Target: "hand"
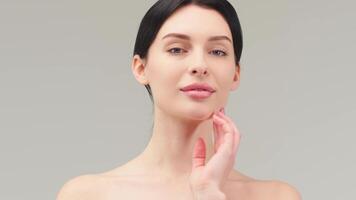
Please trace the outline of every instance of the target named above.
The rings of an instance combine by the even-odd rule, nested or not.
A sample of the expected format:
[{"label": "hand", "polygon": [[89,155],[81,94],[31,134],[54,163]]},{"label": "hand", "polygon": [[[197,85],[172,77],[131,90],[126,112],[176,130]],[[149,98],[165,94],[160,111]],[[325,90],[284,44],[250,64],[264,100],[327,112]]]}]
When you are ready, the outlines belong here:
[{"label": "hand", "polygon": [[207,164],[205,164],[206,154],[206,149],[204,141],[202,138],[199,138],[194,147],[193,153],[192,172],[190,178],[190,184],[191,188],[194,194],[202,192],[207,193],[212,192],[219,193],[227,178],[234,165],[235,159],[241,136],[233,121],[224,114],[223,112],[219,111],[218,114],[214,113],[213,117],[214,137],[215,141],[214,148],[214,154],[211,158]]}]

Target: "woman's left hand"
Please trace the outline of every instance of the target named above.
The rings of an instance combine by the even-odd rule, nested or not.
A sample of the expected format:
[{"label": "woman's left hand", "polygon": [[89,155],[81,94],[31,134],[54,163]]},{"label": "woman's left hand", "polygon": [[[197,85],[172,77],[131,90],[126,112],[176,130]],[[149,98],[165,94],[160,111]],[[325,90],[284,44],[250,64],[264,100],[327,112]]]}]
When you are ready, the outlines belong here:
[{"label": "woman's left hand", "polygon": [[192,188],[193,192],[210,190],[208,188],[216,188],[220,190],[220,192],[229,174],[233,168],[237,151],[239,144],[241,136],[238,130],[233,121],[222,112],[221,111],[217,113],[219,114],[214,113],[213,118],[214,134],[215,142],[214,146],[215,154],[211,158],[207,164],[205,164],[206,154],[206,149],[204,141],[202,138],[199,138],[194,147],[193,154],[192,172],[190,178],[190,184]]}]

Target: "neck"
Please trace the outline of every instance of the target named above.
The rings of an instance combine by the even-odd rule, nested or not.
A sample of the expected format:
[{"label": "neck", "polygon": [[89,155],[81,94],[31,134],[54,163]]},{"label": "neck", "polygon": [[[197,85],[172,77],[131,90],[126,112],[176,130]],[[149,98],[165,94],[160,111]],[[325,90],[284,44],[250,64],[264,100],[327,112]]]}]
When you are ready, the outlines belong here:
[{"label": "neck", "polygon": [[174,116],[168,115],[157,108],[154,119],[153,133],[148,145],[139,157],[146,171],[155,176],[165,180],[176,180],[180,178],[186,178],[191,174],[193,148],[199,136],[204,139],[206,146],[206,163],[214,153],[213,146],[213,123],[211,118],[203,121],[195,121],[184,119],[179,119]]}]

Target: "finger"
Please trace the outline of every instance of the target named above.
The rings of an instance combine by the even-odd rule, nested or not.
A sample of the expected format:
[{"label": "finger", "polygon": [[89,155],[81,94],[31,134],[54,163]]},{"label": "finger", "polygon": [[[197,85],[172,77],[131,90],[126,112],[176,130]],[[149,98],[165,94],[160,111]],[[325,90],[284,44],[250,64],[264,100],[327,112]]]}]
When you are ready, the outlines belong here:
[{"label": "finger", "polygon": [[233,138],[234,136],[232,132],[228,132],[224,134],[224,142],[225,143],[221,144],[221,151],[225,151],[224,153],[228,154],[226,155],[231,155],[232,153],[232,151],[233,141],[234,143]]},{"label": "finger", "polygon": [[[218,115],[214,115],[214,118],[218,124],[222,129],[222,133],[221,137],[223,141],[221,145],[226,144],[230,144],[229,148],[230,148],[229,152],[232,152],[233,150],[233,139],[234,131],[231,126],[229,122],[225,119]],[[231,141],[227,141],[226,140],[225,135],[228,133],[232,134],[231,135]],[[230,143],[231,142],[231,145]]]},{"label": "finger", "polygon": [[213,125],[214,139],[214,153],[216,153],[216,151],[218,148],[218,142],[217,144],[218,140],[218,131],[216,123],[215,123],[213,119]]},{"label": "finger", "polygon": [[238,149],[241,137],[241,136],[240,132],[236,126],[236,125],[232,120],[232,119],[225,115],[221,116],[227,119],[226,120],[230,121],[230,123],[231,123],[236,135],[234,139],[234,153],[236,154],[237,149]]},{"label": "finger", "polygon": [[[231,132],[234,136],[235,132],[235,131],[233,127],[233,124],[231,124],[231,121],[229,121],[224,117],[222,112],[218,112],[217,117],[221,119],[219,123],[218,121],[219,126],[218,126],[223,134],[228,133],[226,132]],[[224,137],[223,135],[222,138]]]},{"label": "finger", "polygon": [[216,153],[219,147],[223,141],[222,134],[223,136],[223,130],[222,132],[221,125],[219,123],[219,121],[218,123],[214,117],[213,118],[213,124],[215,136],[214,151]]},{"label": "finger", "polygon": [[216,120],[218,119],[215,119],[220,117],[216,116],[212,119],[214,119],[213,121],[217,131],[217,147],[216,151],[223,142],[224,140],[223,136],[224,138],[224,131],[222,129],[222,123]]},{"label": "finger", "polygon": [[226,174],[227,171],[231,171],[228,169],[231,168],[232,163],[231,160],[232,151],[231,146],[233,142],[232,139],[232,133],[225,133],[224,137],[225,141],[220,146],[218,150],[209,161],[206,165],[206,170],[212,172],[211,174],[216,180],[220,180],[221,181]]},{"label": "finger", "polygon": [[235,136],[234,137],[234,144],[233,151],[235,155],[237,151],[237,149],[238,149],[241,137],[241,135],[235,124],[232,120],[232,119],[227,116],[223,114],[220,114],[219,116],[225,119],[230,122],[230,125],[231,123],[233,129],[234,129]]},{"label": "finger", "polygon": [[236,154],[240,144],[241,136],[240,132],[239,131],[235,125],[234,124],[235,134],[234,143],[234,147],[233,151],[235,155]]},{"label": "finger", "polygon": [[236,157],[237,149],[239,145],[239,137],[240,137],[237,129],[234,122],[227,116],[222,112],[221,112],[217,115],[228,122],[227,123],[231,126],[231,127],[233,131],[233,137],[231,138],[232,144],[231,161],[228,165],[228,168],[230,168],[234,166],[235,161]]},{"label": "finger", "polygon": [[206,153],[206,149],[204,140],[203,140],[200,136],[194,146],[193,153],[192,164],[192,168],[194,171],[194,169],[205,165]]}]

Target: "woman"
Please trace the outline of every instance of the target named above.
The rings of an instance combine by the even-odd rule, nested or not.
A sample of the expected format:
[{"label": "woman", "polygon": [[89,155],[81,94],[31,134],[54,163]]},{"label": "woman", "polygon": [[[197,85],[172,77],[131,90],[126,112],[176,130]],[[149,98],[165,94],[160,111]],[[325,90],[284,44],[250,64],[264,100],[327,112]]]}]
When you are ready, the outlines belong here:
[{"label": "woman", "polygon": [[280,181],[267,181],[257,180],[241,173],[233,168],[234,163],[241,136],[234,122],[224,114],[224,108],[227,102],[229,92],[234,90],[238,87],[240,80],[240,58],[242,50],[242,34],[238,17],[232,5],[225,0],[159,0],[148,10],[141,23],[136,40],[132,65],[132,71],[137,81],[146,87],[153,103],[154,113],[154,122],[152,137],[145,150],[138,156],[122,166],[104,173],[78,176],[65,184],[58,195],[58,200],[85,199],[183,199],[215,200],[224,199],[271,199],[296,200],[301,198],[296,189],[288,184]]}]

